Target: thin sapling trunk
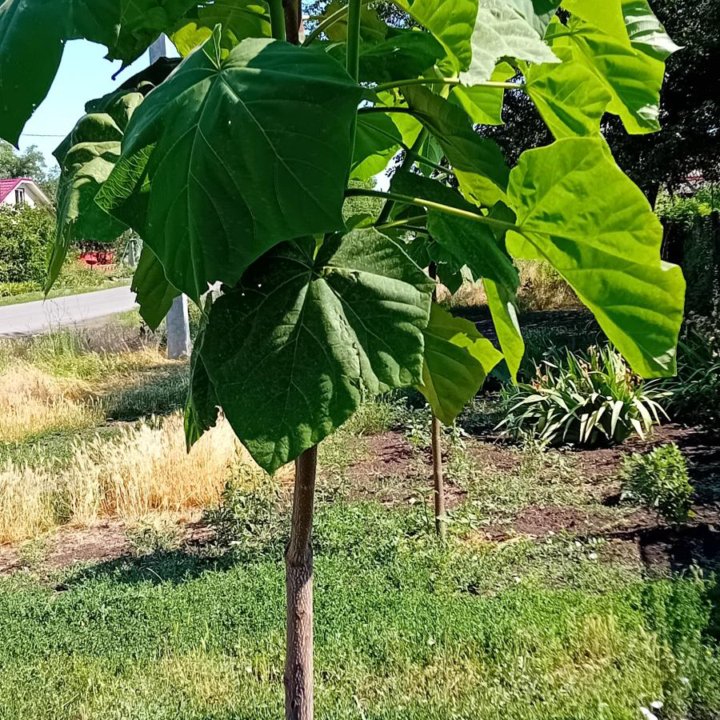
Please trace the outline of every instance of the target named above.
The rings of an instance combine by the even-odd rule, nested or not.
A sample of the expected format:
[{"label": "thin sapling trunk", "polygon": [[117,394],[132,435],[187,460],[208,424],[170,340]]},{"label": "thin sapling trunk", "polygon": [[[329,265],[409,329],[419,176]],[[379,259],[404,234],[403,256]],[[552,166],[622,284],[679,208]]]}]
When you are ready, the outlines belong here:
[{"label": "thin sapling trunk", "polygon": [[290,538],[286,554],[287,641],[285,673],[284,677],[286,720],[312,720],[314,711],[313,696],[313,566],[312,533],[317,462],[317,447],[313,447],[302,454],[296,461],[296,473]]}]

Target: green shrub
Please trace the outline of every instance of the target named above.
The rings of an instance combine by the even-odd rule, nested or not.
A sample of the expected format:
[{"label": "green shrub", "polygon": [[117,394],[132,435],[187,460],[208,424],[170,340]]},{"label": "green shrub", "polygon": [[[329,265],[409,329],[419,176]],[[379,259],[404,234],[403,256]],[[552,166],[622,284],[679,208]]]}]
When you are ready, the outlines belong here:
[{"label": "green shrub", "polygon": [[574,353],[567,350],[563,356],[556,351],[551,352],[548,358],[536,366],[535,378],[528,384],[521,384],[503,393],[508,415],[497,428],[514,437],[529,437],[551,445],[571,444],[591,447],[603,444],[620,443],[634,433],[644,438],[665,413],[658,401],[664,395],[645,384],[628,368],[620,354],[611,348],[591,347],[587,353]]},{"label": "green shrub", "polygon": [[43,283],[45,278],[49,248],[55,236],[55,219],[47,210],[27,207],[18,210],[10,207],[0,207],[0,283]]},{"label": "green shrub", "polygon": [[674,444],[666,444],[645,455],[635,453],[624,459],[622,470],[622,495],[624,499],[643,504],[655,509],[662,517],[673,522],[681,522],[687,519],[690,511],[693,488],[690,483],[686,462],[679,448]]},{"label": "green shrub", "polygon": [[248,559],[268,554],[281,557],[285,526],[284,519],[279,507],[279,488],[259,469],[256,474],[250,477],[236,477],[227,483],[223,491],[219,505],[206,511],[203,520],[215,531],[217,544],[224,548],[230,548]]}]

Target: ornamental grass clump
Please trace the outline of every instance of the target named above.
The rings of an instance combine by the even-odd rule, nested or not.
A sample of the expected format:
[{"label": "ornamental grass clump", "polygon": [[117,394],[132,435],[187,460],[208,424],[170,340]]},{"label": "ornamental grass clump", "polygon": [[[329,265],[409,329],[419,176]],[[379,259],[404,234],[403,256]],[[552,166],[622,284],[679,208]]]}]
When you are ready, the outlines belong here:
[{"label": "ornamental grass clump", "polygon": [[620,354],[611,348],[593,346],[585,353],[553,351],[545,360],[536,366],[535,378],[529,384],[521,384],[506,393],[505,399],[509,409],[506,418],[498,426],[505,434],[515,437],[529,437],[550,445],[572,444],[585,447],[621,443],[634,434],[644,439],[665,414],[660,402],[664,394],[647,384],[631,371]]}]

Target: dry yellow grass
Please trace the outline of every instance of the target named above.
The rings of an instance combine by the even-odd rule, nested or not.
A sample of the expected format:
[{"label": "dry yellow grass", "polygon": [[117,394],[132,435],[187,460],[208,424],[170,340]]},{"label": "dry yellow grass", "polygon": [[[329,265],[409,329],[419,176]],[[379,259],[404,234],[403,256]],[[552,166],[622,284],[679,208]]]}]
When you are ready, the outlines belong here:
[{"label": "dry yellow grass", "polygon": [[190,453],[186,453],[182,417],[174,414],[162,422],[123,429],[120,436],[110,440],[98,438],[76,446],[71,460],[63,470],[54,470],[48,466],[24,467],[9,463],[0,469],[0,542],[11,542],[31,537],[60,523],[87,524],[102,517],[117,516],[126,519],[137,519],[156,511],[176,512],[206,506],[217,501],[233,467],[237,464],[250,461],[227,423],[222,422],[199,442]]},{"label": "dry yellow grass", "polygon": [[0,442],[10,442],[19,441],[27,437],[45,432],[64,429],[74,429],[91,426],[99,421],[99,409],[89,389],[82,381],[56,378],[33,366],[21,364],[0,374]]}]

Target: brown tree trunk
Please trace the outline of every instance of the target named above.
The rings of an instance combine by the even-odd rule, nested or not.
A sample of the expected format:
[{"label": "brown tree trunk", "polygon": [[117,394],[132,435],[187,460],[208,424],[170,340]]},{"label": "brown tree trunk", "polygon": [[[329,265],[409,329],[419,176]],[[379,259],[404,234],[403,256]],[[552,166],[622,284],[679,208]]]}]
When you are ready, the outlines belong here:
[{"label": "brown tree trunk", "polygon": [[445,499],[444,483],[442,461],[442,438],[440,421],[433,413],[432,420],[432,454],[433,474],[434,496],[435,520],[436,533],[444,541],[446,537],[446,522]]},{"label": "brown tree trunk", "polygon": [[290,540],[286,551],[287,641],[284,681],[285,687],[285,720],[312,720],[314,712],[313,695],[313,566],[312,535],[317,459],[317,447],[313,447],[302,454],[296,461],[296,472]]}]

